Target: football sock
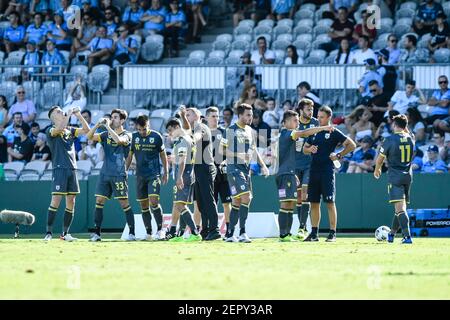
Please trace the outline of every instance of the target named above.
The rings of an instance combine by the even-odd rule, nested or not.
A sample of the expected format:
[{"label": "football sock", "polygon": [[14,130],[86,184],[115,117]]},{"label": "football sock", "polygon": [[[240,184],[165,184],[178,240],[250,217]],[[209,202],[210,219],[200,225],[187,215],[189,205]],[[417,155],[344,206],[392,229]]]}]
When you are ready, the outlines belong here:
[{"label": "football sock", "polygon": [[55,208],[51,206],[49,206],[48,211],[47,228],[47,232],[52,232],[52,228],[57,211],[57,208]]},{"label": "football sock", "polygon": [[287,234],[288,216],[288,211],[284,209],[280,209],[279,212],[278,216],[278,220],[280,231],[280,237],[285,237]]},{"label": "football sock", "polygon": [[292,209],[287,212],[287,219],[286,234],[290,234],[292,228],[293,220],[293,213]]},{"label": "football sock", "polygon": [[147,234],[152,234],[152,226],[151,222],[152,220],[149,208],[143,208],[141,212],[142,216],[142,217],[146,231]]},{"label": "football sock", "polygon": [[302,204],[297,204],[296,206],[296,210],[299,222],[300,226],[301,225],[302,217]]},{"label": "football sock", "polygon": [[230,223],[228,221],[226,224],[226,236],[230,235],[229,234]]},{"label": "football sock", "polygon": [[318,234],[318,227],[312,227],[312,231],[311,234],[317,236]]},{"label": "football sock", "polygon": [[409,218],[406,212],[402,211],[397,214],[398,216],[399,223],[402,230],[403,237],[410,237]]},{"label": "football sock", "polygon": [[163,221],[162,208],[160,204],[159,204],[156,206],[151,208],[152,213],[154,216],[157,227],[157,231],[159,231],[162,229]]},{"label": "football sock", "polygon": [[98,235],[100,235],[101,230],[101,226],[103,219],[103,211],[104,205],[102,204],[96,203],[95,211],[94,215],[95,229],[95,233]]},{"label": "football sock", "polygon": [[181,216],[182,220],[184,220],[186,225],[191,229],[191,234],[197,235],[198,234],[198,230],[196,229],[195,224],[192,218],[191,213],[189,209],[185,209],[182,213],[181,211]]},{"label": "football sock", "polygon": [[74,211],[66,208],[65,210],[64,217],[63,232],[64,237],[68,232],[72,223],[74,216]]},{"label": "football sock", "polygon": [[390,233],[394,235],[398,232],[398,230],[400,227],[399,218],[398,220],[398,216],[396,213],[393,218],[392,224],[391,231]]},{"label": "football sock", "polygon": [[300,228],[303,229],[307,228],[306,227],[306,223],[309,215],[310,209],[310,203],[308,202],[304,202],[303,204],[302,202],[301,211]]},{"label": "football sock", "polygon": [[131,206],[128,205],[127,207],[123,209],[123,210],[125,214],[127,223],[130,231],[128,232],[133,235],[135,234],[135,226],[134,215]]},{"label": "football sock", "polygon": [[234,229],[239,219],[239,207],[232,206],[230,213],[230,226],[229,233],[230,231],[230,236],[234,234]]},{"label": "football sock", "polygon": [[[245,229],[245,226],[248,215],[249,210],[249,206],[248,204],[244,204],[242,203],[239,208],[239,219],[240,229]],[[245,234],[245,231],[244,232]]]}]

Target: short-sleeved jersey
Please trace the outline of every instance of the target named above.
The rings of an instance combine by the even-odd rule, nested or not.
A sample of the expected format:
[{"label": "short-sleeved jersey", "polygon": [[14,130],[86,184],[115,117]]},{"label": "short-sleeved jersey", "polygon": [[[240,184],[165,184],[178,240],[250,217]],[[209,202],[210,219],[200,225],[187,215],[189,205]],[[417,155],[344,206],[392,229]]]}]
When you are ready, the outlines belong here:
[{"label": "short-sleeved jersey", "polygon": [[136,175],[144,177],[156,177],[160,175],[161,170],[160,153],[165,150],[165,148],[161,134],[155,131],[150,130],[147,135],[148,136],[142,137],[137,131],[132,134],[131,144],[130,148],[136,159]]},{"label": "short-sleeved jersey", "polygon": [[103,147],[105,156],[104,157],[104,162],[100,173],[105,176],[114,177],[125,177],[127,176],[125,167],[126,159],[130,150],[131,134],[124,130],[119,134],[119,137],[128,136],[128,144],[124,145],[120,145],[116,143],[110,135],[108,131],[103,132],[99,134],[100,138],[100,142]]},{"label": "short-sleeved jersey", "polygon": [[329,157],[331,153],[333,153],[338,145],[343,143],[347,138],[340,130],[336,129],[332,132],[324,131],[320,132],[315,135],[308,138],[307,143],[310,145],[316,145],[318,149],[317,153],[313,154],[312,153],[311,171],[318,172],[333,172],[334,168],[333,162]]},{"label": "short-sleeved jersey", "polygon": [[395,180],[404,176],[411,174],[411,167],[414,148],[415,143],[412,137],[408,133],[400,132],[396,132],[385,139],[379,153],[385,156],[388,164],[388,176],[390,180]]},{"label": "short-sleeved jersey", "polygon": [[213,150],[213,154],[214,162],[216,165],[220,165],[225,159],[224,155],[219,151],[221,147],[221,143],[222,139],[225,135],[225,128],[221,127],[219,127],[215,129],[211,129],[212,142]]},{"label": "short-sleeved jersey", "polygon": [[49,127],[46,132],[48,144],[50,148],[52,156],[52,165],[53,169],[59,168],[66,169],[76,169],[76,155],[74,145],[74,140],[77,138],[79,129],[72,127],[66,127],[62,133],[55,136],[51,136],[52,130],[56,129],[53,127]]},{"label": "short-sleeved jersey", "polygon": [[196,148],[191,137],[186,135],[180,137],[175,140],[173,148],[173,152],[175,157],[175,179],[177,179],[179,171],[179,165],[181,157],[186,157],[185,167],[183,174],[183,180],[191,179],[191,182],[194,182],[194,175],[193,166],[195,159]]},{"label": "short-sleeved jersey", "polygon": [[[309,168],[312,160],[312,156],[308,154],[304,154],[303,152],[303,148],[305,141],[306,143],[307,138],[299,138],[296,142],[296,168],[299,169],[305,169]],[[298,130],[302,131],[311,128],[318,127],[319,123],[317,119],[315,118],[311,118],[309,122],[305,123],[304,123],[300,121],[300,124]]]},{"label": "short-sleeved jersey", "polygon": [[295,174],[296,164],[296,147],[295,132],[294,130],[290,130],[283,128],[280,132],[278,140],[278,162],[279,166],[277,175],[291,174]]},{"label": "short-sleeved jersey", "polygon": [[[250,160],[250,156],[252,152],[256,147],[256,140],[253,131],[250,126],[247,125],[244,127],[239,126],[237,122],[226,129],[225,134],[222,140],[221,144],[226,147],[227,151],[234,153],[234,155],[226,157],[227,168],[227,172],[230,173],[234,171],[242,172],[248,174],[250,170],[249,164]],[[236,153],[245,154],[248,156],[246,162],[236,156]]]},{"label": "short-sleeved jersey", "polygon": [[212,165],[214,162],[213,156],[212,139],[211,131],[207,125],[200,123],[195,125],[194,130],[194,134],[200,132],[202,135],[202,139],[196,143],[196,147],[195,164],[203,164]]}]

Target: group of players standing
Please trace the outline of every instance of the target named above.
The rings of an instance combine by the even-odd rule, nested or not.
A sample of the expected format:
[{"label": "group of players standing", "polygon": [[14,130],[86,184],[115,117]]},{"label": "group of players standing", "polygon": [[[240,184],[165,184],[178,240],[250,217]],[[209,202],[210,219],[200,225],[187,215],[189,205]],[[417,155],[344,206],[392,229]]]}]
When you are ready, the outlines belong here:
[{"label": "group of players standing", "polygon": [[[252,159],[258,163],[264,176],[268,176],[270,172],[256,148],[256,134],[250,126],[253,118],[253,106],[241,103],[237,108],[237,122],[226,129],[219,127],[219,110],[215,107],[208,108],[206,114],[207,125],[203,123],[199,109],[180,107],[179,117],[168,120],[166,130],[173,143],[174,173],[175,181],[171,224],[163,231],[163,216],[159,198],[161,184],[167,183],[169,176],[169,166],[163,139],[160,133],[150,129],[148,116],[142,115],[136,119],[136,132],[130,133],[123,128],[128,115],[125,110],[117,109],[112,110],[110,119],[103,118],[91,129],[75,107],[66,114],[57,105],[49,110],[49,117],[54,125],[46,131],[52,151],[53,171],[52,200],[49,207],[46,240],[52,240],[52,228],[55,216],[63,196],[66,200],[63,231],[60,238],[67,241],[78,240],[70,235],[69,229],[73,219],[76,195],[79,191],[73,142],[81,134],[86,134],[88,139],[101,143],[104,149],[105,158],[96,187],[95,230],[89,241],[100,241],[104,202],[113,196],[121,205],[129,228],[128,241],[136,240],[134,215],[128,199],[127,172],[134,158],[136,162],[137,196],[147,234],[144,240],[167,240],[173,242],[211,241],[221,238],[219,231],[217,203],[219,195],[224,208],[226,227],[225,242],[251,242],[245,228],[252,196],[252,189],[249,164]],[[276,181],[280,204],[278,219],[281,242],[306,241],[318,241],[318,231],[320,220],[320,200],[326,201],[330,222],[330,231],[326,241],[334,242],[336,238],[337,213],[335,203],[335,180],[333,163],[355,149],[355,143],[331,124],[332,110],[325,105],[318,110],[318,119],[313,117],[314,103],[308,99],[301,99],[295,111],[285,111],[283,118],[283,126],[279,133],[275,158],[277,162]],[[407,225],[406,202],[409,194],[411,153],[415,144],[407,128],[407,119],[401,116],[394,120],[395,138],[388,138],[381,150],[374,177],[379,178],[382,163],[387,157],[389,169],[389,192],[396,209],[390,240],[401,225],[406,244],[411,241]],[[295,206],[298,214],[299,230],[296,235],[291,235]],[[82,126],[78,129],[67,125],[72,114],[77,117]],[[306,222],[311,210],[312,233],[306,234]],[[194,196],[198,210],[192,215],[188,205],[192,204]],[[152,236],[152,214],[157,226],[157,232]],[[183,236],[186,226],[191,230],[189,237]],[[239,221],[239,237],[233,236]],[[340,152],[334,153],[338,146],[344,147]]]}]

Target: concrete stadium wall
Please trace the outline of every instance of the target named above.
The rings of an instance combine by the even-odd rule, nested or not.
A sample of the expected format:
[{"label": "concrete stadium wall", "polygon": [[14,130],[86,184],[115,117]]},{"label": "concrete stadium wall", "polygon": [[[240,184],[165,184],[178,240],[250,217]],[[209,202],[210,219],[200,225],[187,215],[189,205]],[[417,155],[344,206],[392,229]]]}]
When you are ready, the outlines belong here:
[{"label": "concrete stadium wall", "polygon": [[[381,225],[390,225],[392,218],[392,207],[388,202],[386,175],[376,181],[371,174],[339,174],[336,178],[338,218],[338,229],[352,230],[359,230],[363,229],[372,230]],[[14,210],[23,210],[32,212],[36,217],[36,223],[31,227],[21,227],[21,233],[43,233],[45,229],[48,207],[50,199],[51,181],[31,181],[29,182],[0,182],[0,210],[6,208]],[[410,208],[447,208],[450,204],[450,174],[420,174],[414,176],[414,181],[412,187]],[[95,199],[94,195],[97,176],[91,176],[88,181],[80,181],[81,194],[77,197],[76,208],[76,216],[72,229],[73,233],[87,232],[89,228],[93,228],[93,212],[95,205]],[[251,207],[252,212],[278,212],[277,192],[274,177],[253,177],[254,198]],[[104,217],[104,229],[122,229],[125,223],[123,214],[117,201],[108,201],[105,206]],[[172,195],[173,180],[167,185],[162,187],[161,200],[164,212],[170,212]],[[139,206],[135,200],[135,177],[130,177],[129,182],[129,188],[132,207],[135,213],[139,213]],[[55,234],[61,230],[64,206],[62,203],[54,227]],[[0,223],[0,233],[14,234],[14,226]],[[325,229],[329,226],[325,206],[322,206],[322,215],[321,228]]]}]

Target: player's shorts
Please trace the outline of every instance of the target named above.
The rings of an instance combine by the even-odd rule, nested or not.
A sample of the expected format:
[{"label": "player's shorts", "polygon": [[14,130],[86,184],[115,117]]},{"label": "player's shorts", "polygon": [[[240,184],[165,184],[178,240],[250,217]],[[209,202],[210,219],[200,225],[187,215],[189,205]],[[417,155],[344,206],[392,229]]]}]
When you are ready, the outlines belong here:
[{"label": "player's shorts", "polygon": [[127,177],[119,177],[107,176],[100,174],[96,187],[95,196],[103,197],[109,199],[114,195],[114,199],[128,199],[128,190]]},{"label": "player's shorts", "polygon": [[232,198],[236,198],[239,197],[244,194],[252,192],[252,188],[250,175],[240,171],[232,171],[234,172],[227,173],[227,176]]},{"label": "player's shorts", "polygon": [[276,182],[278,190],[278,196],[280,201],[296,201],[297,199],[297,183],[296,176],[293,174],[286,174],[282,175],[276,176]]},{"label": "player's shorts", "polygon": [[393,203],[405,200],[408,204],[409,202],[410,191],[411,181],[411,176],[409,175],[404,175],[406,176],[400,178],[398,177],[394,179],[388,178],[388,185],[389,203]]},{"label": "player's shorts", "polygon": [[52,188],[52,195],[68,195],[77,194],[80,192],[78,180],[76,173],[76,170],[72,169],[60,168],[53,169]]},{"label": "player's shorts", "polygon": [[214,198],[217,204],[219,196],[220,195],[221,203],[230,203],[231,201],[231,196],[230,187],[227,178],[225,174],[218,173],[215,180],[214,181]]},{"label": "player's shorts", "polygon": [[298,178],[300,182],[300,183],[298,186],[299,190],[302,186],[307,186],[309,185],[310,177],[310,169],[309,167],[305,169],[296,169],[296,175]]},{"label": "player's shorts", "polygon": [[137,190],[136,193],[137,197],[137,201],[143,201],[148,199],[148,197],[153,196],[160,196],[160,192],[161,182],[160,177],[147,177],[137,176],[136,181],[136,186]]},{"label": "player's shorts", "polygon": [[186,184],[186,182],[185,181],[184,186],[180,191],[175,184],[173,188],[174,196],[173,202],[176,203],[191,204],[193,203],[194,183]]},{"label": "player's shorts", "polygon": [[318,203],[320,202],[322,197],[324,202],[335,202],[335,177],[334,172],[310,172],[310,179],[308,189],[308,198],[309,202]]}]

